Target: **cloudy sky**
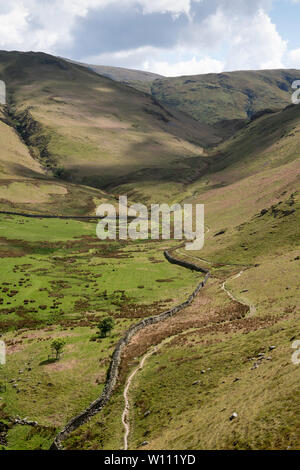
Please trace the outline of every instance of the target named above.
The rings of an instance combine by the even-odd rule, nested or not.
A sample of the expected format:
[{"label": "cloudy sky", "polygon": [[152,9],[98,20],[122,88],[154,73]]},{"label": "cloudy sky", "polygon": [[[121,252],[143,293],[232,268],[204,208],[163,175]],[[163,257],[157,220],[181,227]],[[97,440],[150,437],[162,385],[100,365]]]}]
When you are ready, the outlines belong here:
[{"label": "cloudy sky", "polygon": [[300,0],[8,0],[0,3],[0,49],[6,50],[41,51],[93,64],[121,66],[146,70],[169,76],[185,75],[241,69],[286,68],[300,68],[300,36],[299,32]]}]

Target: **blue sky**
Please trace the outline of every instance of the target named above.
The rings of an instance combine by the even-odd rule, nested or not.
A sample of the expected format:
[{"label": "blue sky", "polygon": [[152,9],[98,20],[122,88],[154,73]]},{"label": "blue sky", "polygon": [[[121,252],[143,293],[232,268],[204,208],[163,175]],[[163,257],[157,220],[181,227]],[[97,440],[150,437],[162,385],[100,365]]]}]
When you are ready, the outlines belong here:
[{"label": "blue sky", "polygon": [[168,76],[187,75],[228,70],[285,68],[300,68],[300,37],[299,32],[300,0],[9,0],[0,4],[0,49],[9,50],[28,50],[41,51],[90,63],[128,67],[151,71]]},{"label": "blue sky", "polygon": [[273,3],[272,8],[270,12],[270,16],[272,20],[276,25],[278,31],[281,36],[289,41],[289,46],[293,49],[300,48],[299,19],[300,11],[300,2],[293,2],[289,0],[278,0]]}]

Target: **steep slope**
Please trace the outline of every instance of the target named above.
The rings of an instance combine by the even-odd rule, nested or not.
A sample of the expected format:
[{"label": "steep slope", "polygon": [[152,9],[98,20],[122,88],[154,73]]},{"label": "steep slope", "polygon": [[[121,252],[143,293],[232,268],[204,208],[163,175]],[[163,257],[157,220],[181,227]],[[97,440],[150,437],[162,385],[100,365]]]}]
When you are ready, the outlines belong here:
[{"label": "steep slope", "polygon": [[205,289],[188,309],[159,326],[150,326],[131,341],[123,356],[122,374],[115,394],[104,410],[83,426],[74,431],[65,444],[66,449],[120,449],[123,445],[124,429],[120,426],[125,404],[123,395],[126,380],[139,364],[140,360],[148,354],[143,369],[138,371],[129,392],[130,418],[129,449],[244,449],[299,449],[299,366],[292,361],[294,341],[299,340],[299,323],[300,202],[299,187],[300,177],[299,154],[300,106],[294,106],[274,114],[256,119],[234,139],[222,146],[223,157],[217,153],[210,157],[210,173],[189,186],[190,198],[183,194],[184,202],[205,203],[205,215],[206,237],[204,249],[198,252],[187,253],[182,249],[175,250],[176,255],[209,269],[212,275]]},{"label": "steep slope", "polygon": [[277,110],[283,108],[291,103],[291,95],[293,91],[291,87],[292,82],[300,77],[300,70],[243,71],[215,74],[196,75],[171,78],[161,77],[145,72],[101,66],[88,66],[97,73],[104,75],[152,95],[155,99],[172,112],[176,109],[192,117],[199,122],[214,126],[215,131],[219,138],[225,140],[242,128],[245,122],[259,112],[266,110]]},{"label": "steep slope", "polygon": [[266,109],[273,109],[282,108],[290,104],[292,91],[291,86],[292,82],[300,77],[300,70],[268,70],[264,71],[244,71],[216,74],[211,74],[155,80],[152,85],[152,95],[160,102],[176,108],[189,114],[199,121],[209,124],[219,123],[219,127],[223,126],[222,120],[244,120],[253,116],[256,112]]},{"label": "steep slope", "polygon": [[[178,202],[189,201],[195,201],[208,203],[211,199],[214,209],[217,203],[221,208],[225,204],[232,217],[238,220],[243,211],[252,205],[251,201],[258,193],[263,204],[256,207],[262,209],[267,198],[269,182],[273,190],[274,183],[278,188],[295,189],[299,183],[300,131],[300,106],[291,105],[281,111],[270,114],[266,114],[248,123],[236,135],[214,149],[206,152],[205,157],[198,157],[188,160],[192,168],[178,175],[176,171],[169,173],[170,184],[160,182],[160,175],[156,175],[160,186],[160,192],[164,189],[170,200]],[[120,192],[133,191],[137,194],[138,189],[128,181],[113,189]],[[155,192],[156,185],[144,178],[143,191]],[[210,213],[215,215],[215,222],[218,226],[221,219],[220,214],[214,210]],[[223,188],[222,197],[218,190]],[[140,174],[141,181],[144,175]],[[226,197],[230,198],[226,203]],[[269,201],[273,200],[273,195]]]},{"label": "steep slope", "polygon": [[[284,168],[294,168],[292,175],[296,178],[299,172],[300,142],[300,106],[291,105],[281,111],[265,115],[253,120],[233,137],[217,147],[208,154],[205,161],[207,165],[205,174],[190,184],[188,190],[191,195],[198,194],[200,198],[204,194],[210,194],[221,187],[226,191],[235,184],[240,185],[246,185],[248,180],[255,181],[260,179],[261,175],[265,175],[266,181]],[[194,159],[194,167],[197,168],[197,160],[202,167],[202,160]],[[282,181],[289,177],[287,173],[282,172]],[[250,185],[244,195],[252,192]],[[251,182],[252,187],[256,187],[256,183]],[[188,192],[184,192],[183,197],[187,196]],[[261,182],[259,188],[262,190]]]},{"label": "steep slope", "polygon": [[51,177],[38,161],[34,159],[29,150],[12,125],[7,115],[7,107],[0,107],[0,141],[1,145],[0,154],[0,210],[16,212],[68,215],[95,215],[95,209],[100,202],[113,199],[102,191],[95,189],[60,181],[61,180]]},{"label": "steep slope", "polygon": [[158,172],[163,180],[169,181],[169,172],[189,171],[190,159],[203,153],[201,142],[218,140],[214,134],[208,135],[209,129],[205,126],[190,126],[172,115],[147,95],[131,88],[100,76],[85,68],[45,54],[35,53],[6,53],[2,52],[0,56],[0,76],[7,84],[9,108],[9,116],[19,133],[43,167],[53,174],[71,182],[102,188],[113,184],[119,177],[140,184],[139,171],[143,172],[148,180],[155,181]]}]

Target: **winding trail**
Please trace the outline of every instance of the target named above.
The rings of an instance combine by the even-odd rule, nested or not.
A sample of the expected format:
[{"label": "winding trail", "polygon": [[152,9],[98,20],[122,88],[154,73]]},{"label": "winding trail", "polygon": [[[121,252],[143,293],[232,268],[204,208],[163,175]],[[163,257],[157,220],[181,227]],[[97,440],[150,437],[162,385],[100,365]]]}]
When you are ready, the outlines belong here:
[{"label": "winding trail", "polygon": [[249,307],[249,312],[248,317],[251,317],[255,315],[257,310],[255,306],[246,302],[245,302],[240,299],[239,299],[232,294],[232,292],[230,292],[226,286],[227,282],[232,281],[242,276],[242,275],[245,271],[243,270],[233,277],[226,280],[224,282],[221,287],[224,292],[234,301],[239,303],[245,306]]},{"label": "winding trail", "polygon": [[128,438],[130,431],[130,425],[129,414],[130,410],[129,397],[129,390],[131,386],[133,380],[138,371],[142,370],[144,366],[145,361],[158,350],[156,346],[154,349],[146,353],[143,357],[136,369],[132,372],[127,381],[126,384],[123,395],[124,396],[125,404],[124,410],[122,416],[122,422],[125,430],[124,439],[124,450],[128,450]]},{"label": "winding trail", "polygon": [[[221,288],[231,299],[232,300],[241,304],[242,305],[249,307],[249,313],[248,317],[251,317],[255,315],[257,311],[255,305],[247,303],[239,298],[235,297],[233,294],[226,286],[227,283],[236,279],[237,279],[243,275],[245,271],[245,269],[243,269],[236,275],[231,278],[226,279],[221,286]],[[199,261],[204,262],[208,264],[212,264],[212,262],[199,257],[192,256],[185,253],[183,253],[178,250],[177,249],[177,253],[178,253],[192,259]],[[227,264],[229,265],[224,265],[227,266],[238,266],[233,264]]]},{"label": "winding trail", "polygon": [[[123,395],[125,402],[124,410],[122,416],[122,422],[125,430],[124,437],[124,450],[128,450],[128,439],[130,431],[130,410],[129,393],[133,380],[138,372],[143,369],[146,360],[157,351],[160,346],[166,342],[164,340],[152,350],[146,353],[142,358],[139,364],[130,375],[127,380]],[[249,312],[248,317],[252,317],[256,312],[256,307],[239,299],[232,294],[226,286],[227,282],[237,279],[242,276],[245,271],[244,269],[237,274],[225,280],[221,286],[221,289],[229,296],[231,300],[245,306],[249,307]],[[199,257],[192,256],[188,254],[177,249],[176,251],[177,253],[194,260],[204,262],[208,264],[212,264],[212,262]],[[235,265],[225,265],[228,266],[237,266]]]},{"label": "winding trail", "polygon": [[[56,437],[51,447],[52,450],[58,450],[62,449],[61,441],[65,439],[72,431],[89,420],[91,417],[102,409],[108,401],[115,387],[118,374],[118,370],[120,362],[120,351],[129,341],[134,334],[134,329],[141,329],[147,326],[149,319],[151,323],[163,320],[169,316],[174,315],[170,310],[164,313],[143,321],[136,325],[134,325],[120,341],[117,346],[114,353],[109,372],[110,378],[107,380],[105,388],[101,396],[94,402],[82,413],[70,421],[64,429]],[[142,358],[139,364],[130,375],[127,380],[123,394],[125,402],[124,410],[122,414],[122,423],[125,429],[124,438],[124,450],[128,450],[128,438],[130,431],[130,412],[129,393],[132,382],[138,371],[142,370],[147,359],[157,351],[159,345],[146,353]],[[200,283],[198,287],[188,299],[187,301],[173,309],[174,313],[178,312],[192,303],[194,297],[205,285],[210,276],[210,272],[197,266],[182,262],[171,257],[167,251],[164,251],[165,256],[169,262],[180,265],[186,268],[202,272],[206,274],[204,281]],[[55,216],[29,214],[0,211],[1,214],[5,214],[22,216],[30,218],[75,219],[99,219],[99,217],[85,216]],[[226,287],[227,282],[231,281],[240,277],[245,272],[243,270],[235,276],[224,281],[221,287],[224,292],[234,301],[246,306],[250,309],[249,316],[253,316],[256,312],[255,306],[242,301],[234,296]],[[204,262],[208,264],[213,264],[210,261],[181,252],[185,257]],[[180,254],[179,250],[175,248],[171,250],[176,251]],[[207,227],[207,233],[211,230]]]}]

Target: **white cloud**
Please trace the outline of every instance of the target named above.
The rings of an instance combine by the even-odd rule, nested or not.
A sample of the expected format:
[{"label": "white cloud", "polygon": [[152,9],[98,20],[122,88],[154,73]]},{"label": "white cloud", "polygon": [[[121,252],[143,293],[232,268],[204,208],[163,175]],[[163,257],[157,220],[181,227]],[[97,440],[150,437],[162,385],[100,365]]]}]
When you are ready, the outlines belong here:
[{"label": "white cloud", "polygon": [[[0,49],[37,50],[67,56],[72,49],[72,58],[95,63],[145,69],[168,76],[194,74],[240,69],[280,68],[286,65],[300,67],[300,48],[287,53],[287,43],[280,35],[266,12],[273,0],[185,0],[12,0],[8,3],[0,5]],[[119,11],[124,12],[124,18],[119,15],[120,38],[112,49],[106,49],[102,41],[97,42],[97,23],[95,41],[93,36],[93,52],[80,52],[76,47],[90,33],[88,19],[91,15],[97,22],[111,6],[115,7],[109,20],[115,27],[113,12]],[[147,29],[147,41],[140,41],[146,35],[138,23],[136,35],[134,24],[126,23],[128,12],[137,10],[142,17],[153,14],[153,33],[151,27]],[[126,51],[122,38],[133,37]],[[111,37],[105,36],[106,44],[111,45]],[[166,42],[166,33],[168,41],[165,45],[161,44],[161,36]],[[78,20],[82,21],[83,28],[77,28]],[[172,19],[168,22],[163,22],[166,16]],[[159,14],[162,22],[156,23]],[[165,23],[169,29],[164,30]]]},{"label": "white cloud", "polygon": [[26,32],[27,24],[27,19],[28,13],[26,9],[23,5],[18,5],[18,2],[12,2],[12,8],[1,13],[0,14],[1,33],[0,42],[0,46],[4,47],[9,44],[22,45],[22,33]]},{"label": "white cloud", "polygon": [[300,48],[292,50],[288,53],[287,60],[288,66],[292,68],[300,69]]},{"label": "white cloud", "polygon": [[175,14],[184,13],[189,14],[190,10],[191,4],[190,0],[150,0],[152,1],[146,0],[140,0],[140,2],[143,6],[144,13],[163,12],[170,12]]},{"label": "white cloud", "polygon": [[224,65],[221,61],[216,60],[209,57],[205,57],[200,59],[193,57],[191,60],[181,61],[174,63],[169,63],[166,61],[159,61],[151,63],[144,63],[144,69],[166,76],[170,77],[186,75],[193,75],[211,73],[219,73],[223,71]]},{"label": "white cloud", "polygon": [[230,21],[231,35],[231,46],[226,65],[227,69],[259,69],[284,68],[283,60],[287,47],[287,41],[283,40],[277,31],[269,16],[260,9],[255,16],[241,22],[239,18],[235,18]]},{"label": "white cloud", "polygon": [[[128,8],[138,5],[142,7],[145,14],[157,12],[163,13],[168,12],[176,14],[183,13],[189,14],[191,6],[191,0],[121,0],[121,5],[119,0],[63,0],[63,4],[68,7],[70,12],[73,14],[77,14],[81,16],[85,15],[90,8],[104,8],[113,4]],[[194,0],[198,2],[202,0]]]}]

